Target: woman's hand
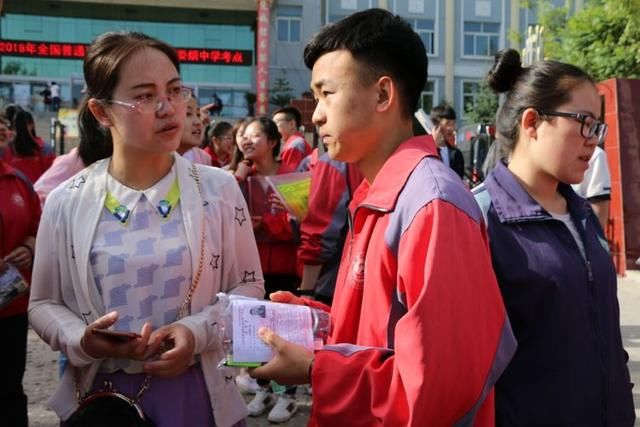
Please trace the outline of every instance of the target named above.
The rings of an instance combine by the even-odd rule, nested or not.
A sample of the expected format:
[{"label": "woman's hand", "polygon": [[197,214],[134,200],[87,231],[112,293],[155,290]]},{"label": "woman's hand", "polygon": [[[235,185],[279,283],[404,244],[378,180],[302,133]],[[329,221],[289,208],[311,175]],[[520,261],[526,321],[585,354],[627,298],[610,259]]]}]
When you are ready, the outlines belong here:
[{"label": "woman's hand", "polygon": [[275,210],[279,210],[281,211],[286,210],[286,207],[281,199],[277,194],[273,193],[271,193],[268,197],[268,202],[271,209]]},{"label": "woman's hand", "polygon": [[20,245],[4,257],[4,261],[5,261],[14,265],[19,269],[26,269],[30,267],[32,263],[32,252],[24,245]]},{"label": "woman's hand", "polygon": [[150,340],[152,329],[151,324],[147,322],[143,326],[140,333],[141,337],[132,339],[130,341],[124,342],[97,334],[93,331],[96,329],[106,329],[114,324],[118,318],[118,313],[114,311],[101,317],[86,327],[84,334],[81,340],[81,345],[86,354],[96,359],[109,358],[123,358],[142,361],[146,360],[158,352],[160,348],[161,342]]},{"label": "woman's hand", "polygon": [[235,176],[244,181],[252,172],[252,166],[250,161],[245,159],[238,163],[237,168],[235,172]]},{"label": "woman's hand", "polygon": [[274,358],[266,364],[258,368],[250,369],[249,372],[251,376],[257,379],[270,379],[275,381],[280,384],[289,385],[297,385],[310,383],[311,366],[314,358],[313,353],[304,347],[287,341],[282,338],[267,328],[262,327],[258,333],[264,342],[272,347],[276,354]]},{"label": "woman's hand", "polygon": [[159,328],[153,333],[150,339],[154,342],[159,341],[162,345],[163,351],[157,360],[151,361],[144,364],[144,371],[150,375],[170,378],[181,374],[189,367],[193,359],[193,355],[195,348],[195,339],[191,330],[182,324],[176,323]]}]

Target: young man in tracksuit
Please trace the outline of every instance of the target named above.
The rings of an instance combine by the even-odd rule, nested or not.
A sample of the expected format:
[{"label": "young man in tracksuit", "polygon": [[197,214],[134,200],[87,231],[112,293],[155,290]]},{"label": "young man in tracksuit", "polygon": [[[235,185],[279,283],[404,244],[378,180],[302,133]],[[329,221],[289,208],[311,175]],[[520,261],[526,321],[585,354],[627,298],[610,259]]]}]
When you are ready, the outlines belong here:
[{"label": "young man in tracksuit", "polygon": [[[350,202],[349,229],[331,310],[332,330],[327,346],[314,354],[262,328],[260,336],[276,350],[276,358],[251,373],[257,378],[272,378],[281,383],[301,384],[311,381],[313,388],[312,425],[395,426],[494,425],[493,385],[516,349],[492,268],[486,232],[479,208],[454,172],[440,161],[432,137],[413,137],[411,119],[427,77],[427,56],[420,38],[405,21],[383,10],[370,8],[324,28],[305,48],[305,64],[312,69],[311,88],[318,102],[312,118],[332,158],[357,164],[365,179]],[[320,306],[315,302],[283,293],[274,295],[274,300]]]},{"label": "young man in tracksuit", "polygon": [[300,132],[301,120],[302,122],[301,114],[297,108],[288,106],[280,109],[274,113],[273,120],[275,122],[282,137],[283,145],[280,154],[280,160],[294,170],[298,168],[303,159],[311,154],[311,148],[306,141],[302,132]]}]

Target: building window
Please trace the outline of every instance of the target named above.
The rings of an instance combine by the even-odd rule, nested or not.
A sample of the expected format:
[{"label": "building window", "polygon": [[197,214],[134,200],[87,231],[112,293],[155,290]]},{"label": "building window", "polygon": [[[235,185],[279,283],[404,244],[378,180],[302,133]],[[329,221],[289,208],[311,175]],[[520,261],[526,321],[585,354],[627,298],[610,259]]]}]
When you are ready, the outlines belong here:
[{"label": "building window", "polygon": [[277,42],[300,42],[301,36],[302,11],[300,7],[290,6],[277,6],[276,12]]},{"label": "building window", "polygon": [[421,37],[428,55],[435,55],[435,24],[434,20],[428,19],[408,19],[409,23],[413,26],[414,30]]},{"label": "building window", "polygon": [[420,103],[420,107],[429,115],[434,106],[435,94],[435,85],[433,81],[427,81],[427,82],[421,94]]},{"label": "building window", "polygon": [[474,108],[476,100],[477,94],[479,90],[480,82],[475,82],[463,81],[462,108],[463,111],[468,111]]},{"label": "building window", "polygon": [[464,21],[464,49],[463,47],[464,56],[477,56],[484,57],[493,56],[498,50],[500,24],[498,23]]}]

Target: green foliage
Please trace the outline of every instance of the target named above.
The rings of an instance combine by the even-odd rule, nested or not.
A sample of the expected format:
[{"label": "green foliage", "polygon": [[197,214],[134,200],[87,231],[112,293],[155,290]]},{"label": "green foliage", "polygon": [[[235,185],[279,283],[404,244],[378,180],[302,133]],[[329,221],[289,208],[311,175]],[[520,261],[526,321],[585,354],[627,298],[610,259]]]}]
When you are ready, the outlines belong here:
[{"label": "green foliage", "polygon": [[283,77],[275,79],[274,86],[269,90],[271,94],[269,98],[269,102],[279,107],[284,107],[288,105],[293,97],[293,89],[291,88],[287,79]]},{"label": "green foliage", "polygon": [[469,123],[482,123],[487,124],[495,122],[496,113],[498,108],[498,98],[492,90],[488,86],[486,82],[483,82],[479,87],[474,104],[470,103],[464,106],[465,110],[465,121]]},{"label": "green foliage", "polygon": [[523,35],[519,32],[514,30],[509,30],[508,36],[507,36],[510,41],[514,41],[517,45],[521,45],[524,43],[524,39]]},{"label": "green foliage", "polygon": [[568,19],[568,9],[565,7],[554,8],[549,1],[540,1],[538,7],[539,19],[539,23],[544,29],[543,37],[544,41],[544,52],[546,57],[555,57],[562,51],[563,45],[563,29],[566,28]]},{"label": "green foliage", "polygon": [[[613,78],[640,78],[640,0],[594,0],[587,2],[585,8],[567,19],[566,12],[559,12],[562,8],[554,9],[548,6],[548,0],[538,0],[541,24],[545,25],[544,39],[545,57],[577,65],[586,71],[597,81]],[[565,20],[562,19],[561,13],[565,13]]]},{"label": "green foliage", "polygon": [[8,61],[2,69],[2,74],[9,75],[26,75],[33,76],[37,74],[34,70],[30,71],[21,62],[13,61]]}]

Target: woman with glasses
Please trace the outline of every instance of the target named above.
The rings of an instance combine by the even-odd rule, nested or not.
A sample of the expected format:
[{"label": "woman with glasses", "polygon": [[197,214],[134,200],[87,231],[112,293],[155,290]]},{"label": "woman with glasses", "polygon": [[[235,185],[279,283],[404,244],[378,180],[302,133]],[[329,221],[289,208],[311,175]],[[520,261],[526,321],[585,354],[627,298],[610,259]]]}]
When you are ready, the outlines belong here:
[{"label": "woman with glasses", "polygon": [[[38,232],[29,314],[32,326],[53,349],[65,352],[69,362],[59,386],[49,403],[63,421],[63,425],[98,425],[96,421],[79,423],[78,397],[82,398],[104,389],[118,392],[138,404],[155,426],[229,426],[244,422],[247,411],[230,373],[216,367],[223,357],[217,291],[261,298],[263,294],[262,274],[247,207],[234,179],[223,171],[194,165],[174,152],[179,146],[191,92],[182,86],[176,52],[165,43],[139,33],[104,33],[91,44],[84,59],[84,69],[87,91],[79,116],[82,141],[112,148],[112,156],[95,162],[59,186],[49,195]],[[95,415],[95,406],[87,406],[86,415]]]},{"label": "woman with glasses", "polygon": [[515,355],[496,385],[496,424],[500,426],[604,426],[632,426],[635,418],[627,358],[622,344],[616,288],[616,274],[601,227],[588,202],[575,194],[570,185],[581,182],[596,144],[604,142],[607,126],[601,120],[601,101],[593,80],[584,71],[572,65],[546,60],[523,69],[518,51],[506,50],[496,54],[495,64],[488,74],[488,82],[495,92],[504,94],[505,98],[497,113],[497,131],[506,158],[496,164],[483,184],[474,190],[475,196],[485,214],[494,267],[518,346]]}]

